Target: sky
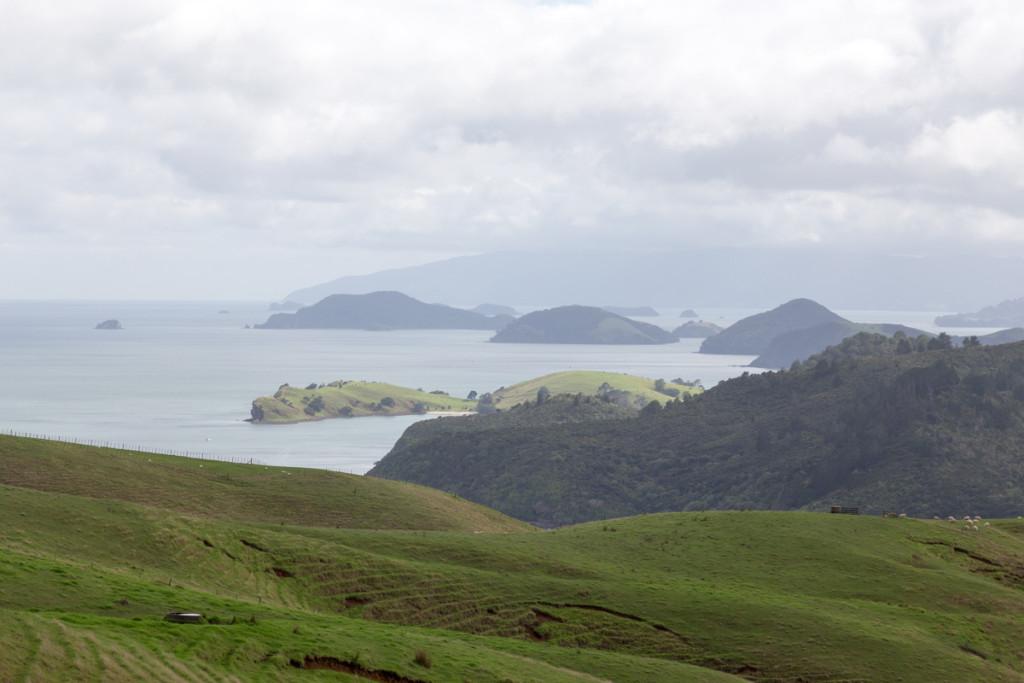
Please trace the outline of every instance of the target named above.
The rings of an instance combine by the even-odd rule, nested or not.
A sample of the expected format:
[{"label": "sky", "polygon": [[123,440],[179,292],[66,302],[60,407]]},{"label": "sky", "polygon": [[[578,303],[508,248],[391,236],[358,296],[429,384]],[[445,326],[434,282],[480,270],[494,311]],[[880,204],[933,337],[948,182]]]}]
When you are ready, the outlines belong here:
[{"label": "sky", "polygon": [[291,290],[342,277],[469,254],[529,247],[682,250],[702,246],[817,247],[908,254],[945,252],[1024,255],[1024,8],[1020,1],[596,0],[589,2],[533,2],[525,0],[224,1],[94,0],[87,2],[0,0],[0,299],[167,299],[276,300]]}]

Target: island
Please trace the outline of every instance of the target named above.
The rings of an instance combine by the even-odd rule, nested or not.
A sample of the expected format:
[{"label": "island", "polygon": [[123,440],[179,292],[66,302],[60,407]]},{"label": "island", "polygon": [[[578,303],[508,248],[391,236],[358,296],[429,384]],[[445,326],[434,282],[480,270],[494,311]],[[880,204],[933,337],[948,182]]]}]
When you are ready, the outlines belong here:
[{"label": "island", "polygon": [[254,325],[258,329],[351,329],[374,330],[410,329],[454,329],[499,330],[512,320],[511,316],[489,316],[440,304],[427,304],[402,293],[393,291],[379,291],[367,294],[333,294],[311,306],[302,308],[292,313],[274,313],[265,323]]},{"label": "island", "polygon": [[608,344],[637,345],[674,343],[679,340],[669,332],[655,325],[637,321],[596,307],[572,305],[538,311],[527,314],[510,323],[489,340],[496,343]]},{"label": "island", "polygon": [[562,395],[595,399],[602,404],[616,406],[636,414],[652,401],[666,402],[703,391],[699,381],[651,379],[620,373],[572,370],[559,372],[527,380],[478,395],[474,390],[464,399],[452,397],[444,391],[436,390],[428,392],[382,382],[352,381],[341,380],[327,384],[311,384],[303,388],[282,384],[274,395],[257,398],[252,403],[250,422],[285,424],[334,418],[421,414],[461,414],[501,412],[524,404],[545,402],[547,398]]},{"label": "island", "polygon": [[898,324],[853,323],[810,299],[795,299],[769,311],[743,318],[718,334],[708,338],[701,344],[699,353],[750,355],[758,356],[750,365],[756,367],[775,369],[784,368],[860,332],[867,332],[891,336],[899,331],[916,338],[926,332]]},{"label": "island", "polygon": [[974,313],[962,313],[939,316],[934,321],[936,325],[955,327],[1018,327],[1024,325],[1024,297],[1005,301],[995,306],[988,306]]},{"label": "island", "polygon": [[497,316],[501,315],[515,317],[518,315],[516,309],[506,305],[487,303],[483,303],[469,310],[488,316]]},{"label": "island", "polygon": [[94,329],[101,330],[118,330],[123,329],[121,324],[119,320],[115,319],[110,319],[101,322],[96,325]]},{"label": "island", "polygon": [[714,323],[701,320],[698,321],[690,320],[671,331],[677,338],[707,338],[720,333],[724,329]]},{"label": "island", "polygon": [[250,422],[283,424],[332,418],[440,413],[468,413],[476,410],[477,400],[455,398],[440,390],[428,392],[381,382],[351,381],[338,380],[329,384],[311,384],[303,388],[282,384],[274,395],[257,398],[252,403]]}]

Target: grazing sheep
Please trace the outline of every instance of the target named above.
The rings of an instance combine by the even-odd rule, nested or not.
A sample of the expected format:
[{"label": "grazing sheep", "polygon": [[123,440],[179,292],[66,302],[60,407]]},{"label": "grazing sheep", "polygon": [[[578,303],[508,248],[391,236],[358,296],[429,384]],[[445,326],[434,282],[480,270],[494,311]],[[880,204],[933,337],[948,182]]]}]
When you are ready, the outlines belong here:
[{"label": "grazing sheep", "polygon": [[957,521],[955,517],[953,516],[948,516],[948,522],[950,523],[954,523]]},{"label": "grazing sheep", "polygon": [[973,525],[972,528],[974,531],[978,531],[978,527],[977,525]]},{"label": "grazing sheep", "polygon": [[986,527],[990,526],[989,522],[985,522],[984,525]]},{"label": "grazing sheep", "polygon": [[900,518],[905,518],[908,516],[904,513],[901,513],[897,516]]}]

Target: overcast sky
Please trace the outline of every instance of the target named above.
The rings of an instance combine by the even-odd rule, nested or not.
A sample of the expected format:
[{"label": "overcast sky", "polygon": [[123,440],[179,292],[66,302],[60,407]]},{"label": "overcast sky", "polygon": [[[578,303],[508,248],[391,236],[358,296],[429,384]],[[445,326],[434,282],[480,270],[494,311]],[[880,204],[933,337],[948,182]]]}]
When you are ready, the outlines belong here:
[{"label": "overcast sky", "polygon": [[0,298],[278,299],[290,290],[340,277],[469,253],[581,243],[590,247],[683,249],[697,245],[808,245],[912,253],[948,250],[1024,255],[1024,6],[1018,1],[913,2],[604,0],[568,3],[519,0],[230,1],[92,0],[85,2],[0,0]]}]

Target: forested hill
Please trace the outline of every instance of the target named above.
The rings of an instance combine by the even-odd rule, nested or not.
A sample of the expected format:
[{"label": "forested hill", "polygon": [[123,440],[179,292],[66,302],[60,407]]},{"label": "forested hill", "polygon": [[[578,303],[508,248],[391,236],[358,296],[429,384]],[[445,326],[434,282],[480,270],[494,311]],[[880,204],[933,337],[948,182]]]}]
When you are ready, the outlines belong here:
[{"label": "forested hill", "polygon": [[649,407],[639,418],[519,429],[514,427],[425,438],[383,458],[373,474],[441,488],[544,527],[656,511],[714,509],[822,509],[833,503],[880,511],[884,508],[919,516],[972,513],[994,518],[1024,515],[1024,343],[930,351],[902,356],[819,363],[814,369],[747,375],[722,383],[702,395],[655,410]]}]

